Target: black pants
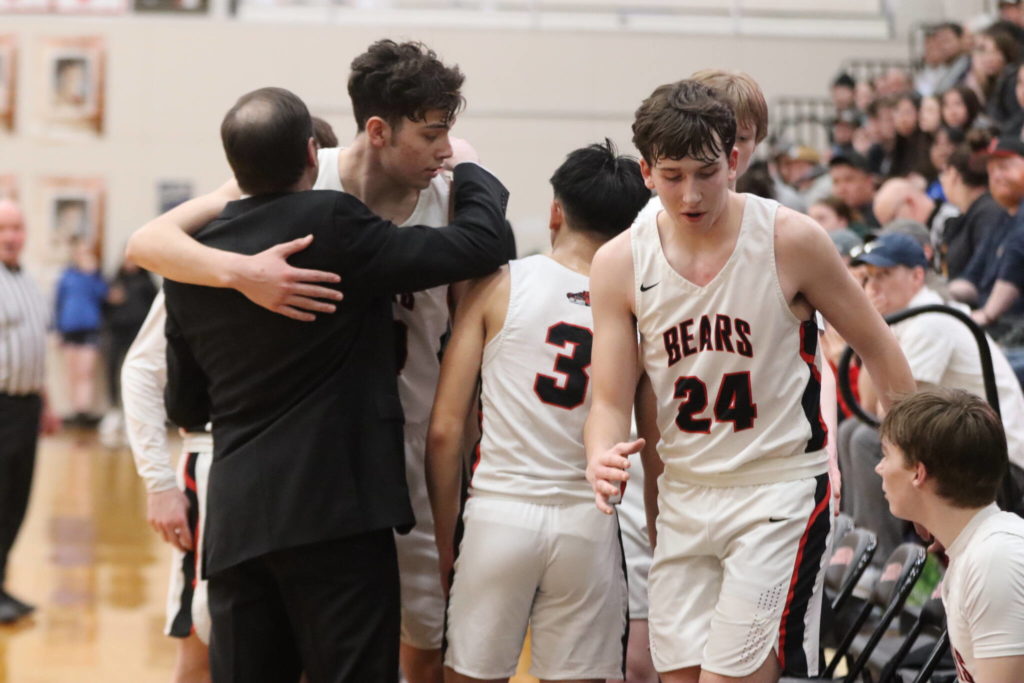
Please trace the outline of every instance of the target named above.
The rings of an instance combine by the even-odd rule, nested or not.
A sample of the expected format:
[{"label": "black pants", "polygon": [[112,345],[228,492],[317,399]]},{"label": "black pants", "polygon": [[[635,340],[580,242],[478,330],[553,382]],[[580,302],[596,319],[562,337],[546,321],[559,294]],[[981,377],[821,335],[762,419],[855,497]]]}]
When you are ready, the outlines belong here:
[{"label": "black pants", "polygon": [[287,683],[296,681],[304,670],[310,683],[397,683],[400,624],[398,567],[392,530],[388,529],[279,551],[246,562],[209,577],[208,598],[212,621],[211,648],[211,672],[214,683]]},{"label": "black pants", "polygon": [[27,506],[32,482],[41,411],[41,399],[39,395],[15,396],[0,393],[0,587],[4,585],[8,556],[23,521]]}]

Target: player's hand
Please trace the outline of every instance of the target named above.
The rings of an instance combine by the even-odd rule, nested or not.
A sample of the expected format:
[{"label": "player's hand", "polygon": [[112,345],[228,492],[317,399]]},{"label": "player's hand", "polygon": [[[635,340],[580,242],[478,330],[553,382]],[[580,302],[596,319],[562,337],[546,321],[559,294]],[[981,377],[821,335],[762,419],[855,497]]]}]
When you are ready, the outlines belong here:
[{"label": "player's hand", "polygon": [[193,549],[193,540],[187,517],[189,503],[183,492],[176,488],[148,494],[147,501],[147,521],[154,530],[161,535],[164,541],[185,552]]},{"label": "player's hand", "polygon": [[613,509],[609,503],[609,498],[620,495],[623,483],[630,477],[627,471],[630,465],[628,456],[639,452],[645,445],[645,439],[641,438],[634,441],[619,443],[599,455],[594,461],[588,462],[586,473],[586,478],[592,485],[595,495],[595,501],[597,508],[606,514],[613,514]]},{"label": "player's hand", "polygon": [[459,163],[468,162],[479,163],[479,156],[475,149],[465,139],[449,136],[449,142],[452,148],[452,155],[443,161],[443,168],[450,171]]},{"label": "player's hand", "polygon": [[840,512],[842,481],[842,476],[838,464],[837,458],[830,458],[828,472],[832,494],[834,507],[833,514],[838,517]]},{"label": "player's hand", "polygon": [[232,286],[256,304],[271,311],[296,320],[311,321],[315,319],[314,313],[332,313],[337,309],[334,303],[343,299],[343,294],[337,290],[313,283],[338,283],[342,279],[337,274],[324,271],[296,268],[287,263],[287,257],[308,247],[314,238],[311,234],[301,238],[277,245],[255,255],[242,257],[240,266],[231,278]]}]

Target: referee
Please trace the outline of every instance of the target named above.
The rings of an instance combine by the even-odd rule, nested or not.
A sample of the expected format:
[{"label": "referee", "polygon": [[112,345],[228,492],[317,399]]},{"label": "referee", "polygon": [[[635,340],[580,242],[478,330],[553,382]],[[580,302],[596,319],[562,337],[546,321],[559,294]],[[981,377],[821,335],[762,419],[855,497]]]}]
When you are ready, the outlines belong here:
[{"label": "referee", "polygon": [[18,206],[9,200],[0,200],[0,623],[12,623],[33,611],[33,607],[11,596],[6,590],[5,581],[8,556],[24,517],[31,487],[37,438],[41,425],[50,433],[57,423],[44,408],[43,390],[44,377],[45,336],[48,320],[47,305],[35,283],[19,266],[19,256],[25,241],[24,217]]}]

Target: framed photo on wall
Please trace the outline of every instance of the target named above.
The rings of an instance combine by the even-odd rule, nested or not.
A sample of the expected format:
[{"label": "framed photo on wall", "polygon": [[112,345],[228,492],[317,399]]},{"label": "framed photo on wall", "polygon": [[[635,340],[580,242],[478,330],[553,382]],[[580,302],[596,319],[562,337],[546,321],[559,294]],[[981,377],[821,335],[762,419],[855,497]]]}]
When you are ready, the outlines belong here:
[{"label": "framed photo on wall", "polygon": [[46,226],[46,239],[34,241],[42,251],[35,255],[40,263],[63,264],[70,259],[72,241],[76,239],[85,240],[94,246],[97,256],[102,256],[105,213],[105,182],[99,177],[48,177],[40,180],[39,195],[41,199],[41,225]]},{"label": "framed photo on wall", "polygon": [[15,124],[17,81],[17,56],[15,39],[13,35],[0,35],[0,131],[13,132]]},{"label": "framed photo on wall", "polygon": [[80,135],[98,135],[103,133],[105,93],[105,47],[102,37],[68,37],[47,39],[44,43],[42,65],[44,73],[40,81],[44,86],[42,90],[41,117],[45,134],[56,137]]}]

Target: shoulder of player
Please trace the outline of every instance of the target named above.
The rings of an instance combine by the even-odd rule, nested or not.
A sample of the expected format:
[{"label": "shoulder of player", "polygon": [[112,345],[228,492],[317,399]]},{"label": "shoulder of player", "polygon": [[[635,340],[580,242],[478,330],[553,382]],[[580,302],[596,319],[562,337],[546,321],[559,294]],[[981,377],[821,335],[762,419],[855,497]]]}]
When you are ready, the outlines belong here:
[{"label": "shoulder of player", "polygon": [[501,302],[504,293],[504,301],[507,301],[511,281],[509,264],[505,264],[491,274],[469,281],[464,297],[460,304],[460,309],[464,307],[471,307],[483,310],[489,308],[497,302]]},{"label": "shoulder of player", "polygon": [[604,244],[596,251],[592,263],[592,276],[595,271],[614,273],[626,267],[631,273],[633,265],[632,260],[631,230],[625,230]]}]

